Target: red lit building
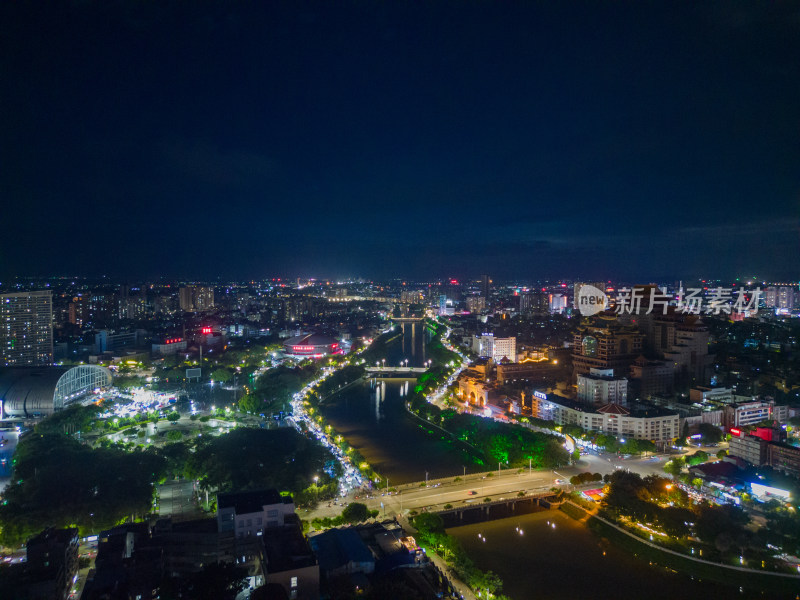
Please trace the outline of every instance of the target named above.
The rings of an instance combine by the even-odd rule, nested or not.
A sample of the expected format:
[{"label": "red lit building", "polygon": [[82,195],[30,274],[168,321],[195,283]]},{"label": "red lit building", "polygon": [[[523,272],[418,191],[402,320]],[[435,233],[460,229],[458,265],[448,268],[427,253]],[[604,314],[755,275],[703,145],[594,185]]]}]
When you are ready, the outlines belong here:
[{"label": "red lit building", "polygon": [[174,336],[172,337],[168,337],[153,343],[152,346],[152,354],[164,356],[186,351],[187,347],[187,341],[181,337]]},{"label": "red lit building", "polygon": [[323,335],[313,334],[304,334],[306,335],[297,336],[290,338],[284,343],[284,350],[287,355],[303,358],[319,358],[330,355],[342,354],[343,352],[338,342],[332,338]]}]

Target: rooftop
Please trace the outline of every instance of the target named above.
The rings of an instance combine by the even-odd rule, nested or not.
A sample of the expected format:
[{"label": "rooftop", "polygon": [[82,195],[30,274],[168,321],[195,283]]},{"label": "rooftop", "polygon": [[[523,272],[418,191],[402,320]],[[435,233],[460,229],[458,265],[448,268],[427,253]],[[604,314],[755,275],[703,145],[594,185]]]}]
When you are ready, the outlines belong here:
[{"label": "rooftop", "polygon": [[336,340],[328,336],[317,334],[303,334],[305,335],[296,336],[288,339],[284,342],[284,346],[293,346],[297,345],[314,346],[321,346],[330,345],[336,343]]},{"label": "rooftop", "polygon": [[292,502],[291,496],[281,496],[277,490],[272,489],[239,492],[218,494],[217,499],[218,509],[233,508],[237,514],[244,514],[258,512],[262,511],[264,506],[278,504],[287,504]]},{"label": "rooftop", "polygon": [[321,570],[326,571],[334,570],[350,562],[361,563],[375,562],[375,558],[355,528],[336,528],[311,537],[309,541],[318,559]]},{"label": "rooftop", "polygon": [[315,565],[317,561],[307,540],[303,535],[299,517],[291,514],[286,520],[286,526],[265,529],[262,536],[267,560],[267,573],[276,573]]}]

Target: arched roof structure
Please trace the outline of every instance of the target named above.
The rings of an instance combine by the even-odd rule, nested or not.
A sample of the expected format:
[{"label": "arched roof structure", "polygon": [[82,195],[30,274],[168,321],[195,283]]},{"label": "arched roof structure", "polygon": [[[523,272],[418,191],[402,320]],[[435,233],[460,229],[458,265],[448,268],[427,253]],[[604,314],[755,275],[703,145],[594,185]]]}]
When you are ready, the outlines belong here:
[{"label": "arched roof structure", "polygon": [[17,367],[0,369],[0,399],[3,404],[3,415],[28,417],[50,415],[73,401],[98,388],[111,386],[112,376],[108,369],[95,365],[81,365],[74,367]]}]

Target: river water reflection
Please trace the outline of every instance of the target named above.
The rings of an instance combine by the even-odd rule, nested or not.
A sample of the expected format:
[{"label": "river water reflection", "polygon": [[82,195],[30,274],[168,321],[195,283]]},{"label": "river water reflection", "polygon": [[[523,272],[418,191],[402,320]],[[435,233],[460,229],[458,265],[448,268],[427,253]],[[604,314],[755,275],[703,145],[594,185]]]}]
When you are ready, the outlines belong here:
[{"label": "river water reflection", "polygon": [[448,529],[448,533],[456,537],[479,568],[494,571],[504,582],[503,592],[514,600],[543,599],[631,599],[664,600],[703,598],[708,599],[762,598],[773,597],[727,587],[715,583],[694,581],[684,576],[650,565],[610,545],[579,523],[557,510],[553,510]]},{"label": "river water reflection", "polygon": [[470,473],[468,456],[445,434],[409,415],[404,407],[406,394],[413,389],[415,381],[407,379],[371,379],[356,384],[342,391],[321,406],[320,411],[338,433],[360,452],[379,474],[389,478],[390,484],[399,484],[424,480],[427,472],[430,479],[462,474],[465,466]]},{"label": "river water reflection", "polygon": [[[413,390],[416,380],[399,378],[383,379],[368,379],[349,387],[329,399],[320,407],[320,411],[333,427],[373,465],[377,472],[389,478],[391,485],[425,480],[426,472],[431,479],[462,474],[465,468],[470,473],[470,461],[465,452],[444,433],[408,414],[404,407],[405,399]],[[400,334],[386,347],[385,366],[398,366],[406,359],[409,366],[422,367],[427,359],[426,344],[429,336],[422,323],[406,323],[401,326]]]},{"label": "river water reflection", "polygon": [[[514,600],[541,599],[602,599],[643,598],[647,600],[761,598],[769,597],[705,582],[700,582],[654,567],[607,543],[580,524],[558,511],[543,511],[511,518],[453,528],[447,531],[458,538],[479,568],[496,572],[505,583],[504,592]],[[424,480],[427,472],[430,479],[459,475],[471,461],[444,433],[428,434],[435,428],[410,416],[404,408],[405,397],[413,388],[415,379],[364,379],[324,402],[320,409],[325,417],[392,485]],[[387,347],[386,366],[396,366],[407,358],[409,366],[421,366],[425,361],[425,333],[421,324],[405,324],[401,334]]]}]

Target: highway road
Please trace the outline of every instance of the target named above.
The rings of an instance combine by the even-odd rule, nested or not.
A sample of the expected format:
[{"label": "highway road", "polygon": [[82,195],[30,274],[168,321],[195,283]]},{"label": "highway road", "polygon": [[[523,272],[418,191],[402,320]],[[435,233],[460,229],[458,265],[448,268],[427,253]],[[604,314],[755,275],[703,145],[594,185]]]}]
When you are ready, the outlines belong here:
[{"label": "highway road", "polygon": [[[397,514],[408,514],[409,510],[440,509],[447,503],[456,506],[482,502],[486,496],[494,500],[515,496],[521,491],[530,492],[546,491],[553,487],[572,489],[568,482],[573,475],[587,471],[604,475],[619,469],[626,469],[644,476],[655,474],[664,476],[663,466],[673,455],[660,454],[643,457],[621,458],[614,454],[583,454],[577,465],[549,471],[510,470],[462,476],[409,484],[396,487],[397,493],[387,494],[386,490],[372,490],[366,498],[363,492],[357,490],[335,503],[321,502],[315,510],[303,514],[303,518],[332,517],[341,513],[344,503],[363,502],[371,509],[377,509],[389,516]],[[720,448],[705,448],[710,454]],[[691,448],[689,452],[694,452],[698,448]]]}]

